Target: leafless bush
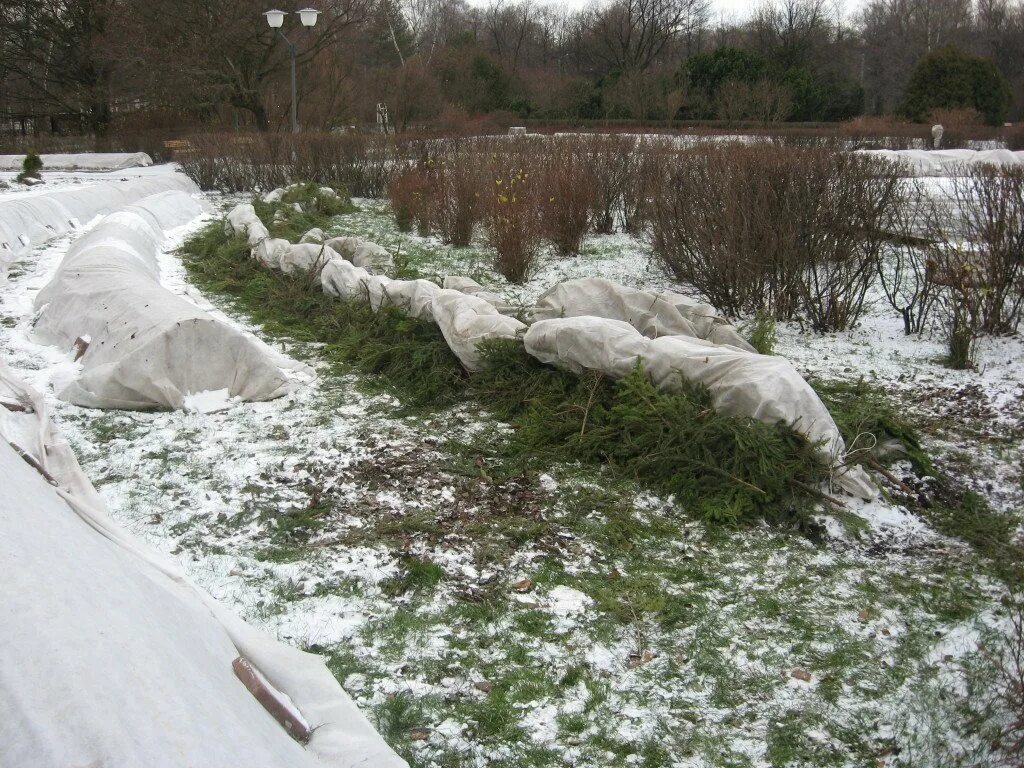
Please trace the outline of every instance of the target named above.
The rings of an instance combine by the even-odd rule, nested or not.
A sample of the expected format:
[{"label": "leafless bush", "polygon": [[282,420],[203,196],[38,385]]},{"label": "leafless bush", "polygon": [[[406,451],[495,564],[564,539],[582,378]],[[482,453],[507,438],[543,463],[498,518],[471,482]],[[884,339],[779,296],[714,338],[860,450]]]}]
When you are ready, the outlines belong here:
[{"label": "leafless bush", "polygon": [[790,207],[795,210],[801,232],[793,261],[806,263],[800,282],[802,311],[815,329],[822,331],[844,330],[853,326],[862,312],[866,293],[876,273],[883,246],[888,238],[892,222],[906,216],[908,201],[900,167],[862,155],[826,149],[797,153],[797,193]]},{"label": "leafless bush", "polygon": [[636,137],[617,135],[596,135],[588,138],[587,145],[593,176],[593,191],[591,215],[594,230],[601,234],[613,233],[636,167],[635,153],[638,143]]},{"label": "leafless bush", "polygon": [[650,222],[652,213],[652,201],[658,197],[663,176],[659,164],[666,152],[664,147],[658,148],[648,141],[641,140],[631,158],[631,171],[628,175],[623,194],[622,205],[622,227],[624,231],[637,237],[641,236]]},{"label": "leafless bush", "polygon": [[595,176],[586,144],[575,138],[565,138],[548,143],[540,157],[536,158],[539,169],[541,190],[540,209],[540,220],[544,237],[554,244],[560,254],[567,255],[578,253],[590,224],[590,214],[594,197]]},{"label": "leafless bush", "polygon": [[928,217],[927,206],[931,202],[915,179],[904,181],[902,192],[904,199],[893,209],[891,221],[886,228],[891,236],[890,242],[877,261],[879,284],[890,306],[903,318],[905,335],[921,334],[925,329],[941,289],[929,278],[927,242],[922,224]]},{"label": "leafless bush", "polygon": [[836,126],[835,133],[846,138],[849,142],[852,149],[872,148],[889,149],[898,149],[921,148],[931,139],[929,126],[896,119],[888,116],[874,116],[864,115]]},{"label": "leafless bush", "polygon": [[414,224],[423,218],[422,210],[427,204],[427,194],[428,184],[424,173],[420,168],[416,167],[403,172],[392,179],[388,186],[388,195],[397,226],[402,232],[408,232],[412,230]]},{"label": "leafless bush", "polygon": [[756,162],[765,159],[738,145],[703,145],[680,153],[664,164],[659,198],[652,203],[652,244],[655,252],[678,280],[692,285],[712,304],[729,315],[736,316],[748,309],[757,310],[763,306],[772,316],[788,316],[792,311],[790,299],[782,300],[782,296],[793,292],[776,280],[767,280],[772,268],[770,259],[783,250],[769,241],[774,229],[765,218],[768,188],[761,172],[747,177]]},{"label": "leafless bush", "polygon": [[677,278],[693,285],[711,302],[730,314],[764,311],[779,320],[804,315],[817,330],[840,330],[850,327],[859,318],[884,238],[884,231],[897,206],[903,202],[897,168],[827,146],[788,147],[769,144],[748,145],[704,145],[661,161],[666,169],[652,206],[652,238],[654,250]]},{"label": "leafless bush", "polygon": [[444,242],[460,247],[470,245],[474,227],[483,214],[482,193],[486,193],[485,174],[480,170],[479,158],[462,146],[454,145],[445,148],[430,160],[431,223]]},{"label": "leafless bush", "polygon": [[938,205],[929,217],[930,261],[930,279],[943,287],[950,296],[948,302],[967,317],[980,333],[1005,334],[1016,332],[1024,310],[1024,168],[983,165],[963,168],[950,183],[947,199]]},{"label": "leafless bush", "polygon": [[489,189],[485,202],[485,221],[489,243],[496,251],[495,268],[511,282],[522,282],[529,275],[537,256],[541,240],[541,235],[537,176],[523,166],[524,156],[516,152],[492,154],[487,182]]},{"label": "leafless bush", "polygon": [[395,141],[393,137],[361,134],[303,134],[261,133],[201,134],[190,136],[175,154],[185,173],[203,188],[235,192],[276,188],[299,180],[342,185],[355,196],[378,197],[385,195],[391,177],[408,147]]}]

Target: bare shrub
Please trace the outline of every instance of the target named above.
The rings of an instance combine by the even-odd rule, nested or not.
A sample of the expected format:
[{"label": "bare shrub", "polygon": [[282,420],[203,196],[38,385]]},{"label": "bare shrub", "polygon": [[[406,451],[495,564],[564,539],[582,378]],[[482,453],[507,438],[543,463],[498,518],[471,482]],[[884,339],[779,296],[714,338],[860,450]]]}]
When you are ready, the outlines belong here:
[{"label": "bare shrub", "polygon": [[481,194],[485,179],[480,169],[478,158],[457,144],[446,148],[431,160],[430,172],[431,222],[443,242],[460,247],[469,246],[474,228],[484,212]]},{"label": "bare shrub", "polygon": [[894,209],[902,203],[898,168],[828,146],[755,145],[704,145],[661,161],[666,168],[660,187],[652,202],[652,240],[655,252],[677,278],[694,286],[712,303],[731,315],[764,311],[778,320],[804,315],[818,331],[843,330],[857,322]]},{"label": "bare shrub", "polygon": [[930,262],[930,279],[945,288],[951,306],[966,317],[980,333],[1007,334],[1017,331],[1024,308],[1024,168],[983,165],[962,168],[950,183],[945,204],[938,204],[929,216]]},{"label": "bare shrub", "polygon": [[908,206],[901,170],[896,164],[861,155],[827,149],[797,153],[795,157],[804,171],[796,173],[796,194],[788,209],[797,216],[800,232],[792,262],[806,264],[800,275],[801,309],[814,329],[821,331],[845,330],[853,326],[862,312],[867,291],[876,273],[881,253],[894,220],[902,218]]},{"label": "bare shrub", "polygon": [[538,199],[538,180],[536,175],[531,176],[529,169],[524,167],[524,157],[517,151],[491,155],[489,178],[485,180],[489,189],[485,201],[485,222],[489,244],[496,250],[495,268],[510,281],[516,283],[524,281],[532,269],[538,253],[541,241],[540,217]]},{"label": "bare shrub", "polygon": [[663,175],[651,207],[652,246],[656,254],[676,278],[695,287],[710,303],[731,316],[762,310],[780,320],[794,315],[798,305],[798,264],[793,263],[797,238],[795,211],[791,211],[784,190],[793,184],[785,178],[784,150],[728,144],[705,144],[662,159]]},{"label": "bare shrub", "polygon": [[539,159],[542,193],[540,203],[540,219],[544,237],[554,244],[560,255],[571,255],[579,252],[583,239],[589,228],[595,180],[589,156],[583,143],[577,139],[556,139],[548,144]]},{"label": "bare shrub", "polygon": [[877,260],[877,269],[880,286],[890,306],[903,318],[905,335],[921,334],[927,326],[931,312],[939,296],[939,288],[929,276],[929,262],[928,245],[923,226],[928,220],[931,201],[917,180],[905,180],[902,192],[903,198],[893,210],[891,219],[886,227],[890,235],[890,241]]},{"label": "bare shrub", "polygon": [[928,126],[939,124],[943,126],[943,135],[940,148],[946,149],[967,147],[972,138],[982,133],[985,122],[981,114],[972,108],[960,108],[958,109],[937,109],[932,111],[925,116],[925,121]]},{"label": "bare shrub", "polygon": [[[746,270],[743,265],[752,258],[748,227],[733,227],[735,210],[725,202],[736,182],[736,168],[727,174],[723,173],[733,162],[724,150],[707,147],[680,153],[666,169],[661,198],[652,204],[652,245],[655,253],[676,279],[694,286],[716,308],[734,317],[757,303],[753,295],[756,274]],[[698,192],[706,186],[706,195]]]},{"label": "bare shrub", "polygon": [[388,197],[391,203],[393,215],[400,231],[407,232],[411,231],[414,225],[421,217],[421,210],[427,203],[427,182],[424,174],[421,169],[417,167],[406,171],[395,177],[388,186]]},{"label": "bare shrub", "polygon": [[848,139],[852,149],[874,148],[889,149],[921,148],[930,138],[930,126],[897,119],[895,117],[863,115],[841,124],[837,128],[837,134],[844,135]]},{"label": "bare shrub", "polygon": [[396,162],[409,148],[392,137],[354,133],[342,134],[225,133],[191,135],[175,156],[185,173],[202,188],[236,192],[273,189],[297,181],[310,181],[343,186],[356,196],[383,197],[395,169],[402,166]]},{"label": "bare shrub", "polygon": [[[176,152],[175,157],[185,173],[202,189],[216,189],[228,192],[253,191],[259,188],[259,170],[254,163],[254,157],[269,155],[270,148],[261,141],[258,150],[249,145],[249,139],[258,141],[258,137],[243,136],[235,134],[203,134],[190,137],[183,149]],[[264,165],[272,164],[265,159]]]},{"label": "bare shrub", "polygon": [[591,204],[591,219],[595,232],[602,234],[610,234],[614,231],[637,165],[635,154],[638,142],[635,137],[616,135],[594,135],[587,138],[587,146],[593,178],[593,192]]},{"label": "bare shrub", "polygon": [[662,177],[659,165],[659,156],[664,154],[664,149],[659,149],[648,140],[640,140],[630,159],[630,171],[627,176],[623,192],[621,214],[623,231],[638,237],[642,235],[651,220],[651,203],[658,196]]}]

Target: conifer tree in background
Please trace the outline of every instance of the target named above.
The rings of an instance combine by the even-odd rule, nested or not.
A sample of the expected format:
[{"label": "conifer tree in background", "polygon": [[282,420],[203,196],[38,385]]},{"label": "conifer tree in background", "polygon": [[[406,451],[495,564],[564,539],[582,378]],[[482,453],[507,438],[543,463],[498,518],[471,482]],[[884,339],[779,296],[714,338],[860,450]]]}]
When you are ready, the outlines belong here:
[{"label": "conifer tree in background", "polygon": [[1011,99],[1009,87],[1005,79],[990,60],[966,54],[952,45],[929,52],[918,62],[904,92],[902,112],[914,120],[921,120],[930,111],[936,109],[975,109],[991,125],[999,125],[1005,120]]}]

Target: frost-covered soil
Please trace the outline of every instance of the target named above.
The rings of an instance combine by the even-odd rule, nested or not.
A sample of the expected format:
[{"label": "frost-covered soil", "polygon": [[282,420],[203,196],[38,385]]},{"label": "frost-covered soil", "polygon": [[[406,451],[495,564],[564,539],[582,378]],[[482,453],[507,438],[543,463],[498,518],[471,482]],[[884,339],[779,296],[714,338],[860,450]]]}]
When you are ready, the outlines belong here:
[{"label": "frost-covered soil", "polygon": [[[988,578],[970,548],[931,532],[925,523],[882,500],[859,510],[864,524],[831,525],[821,540],[769,528],[727,532],[699,522],[677,505],[586,467],[557,466],[540,475],[509,473],[483,459],[473,448],[500,439],[505,427],[469,407],[441,413],[407,410],[372,380],[320,364],[315,347],[284,341],[287,351],[319,367],[317,382],[277,402],[243,405],[207,395],[190,412],[126,413],[86,410],[57,401],[53,391],[76,372],[68,354],[30,341],[31,299],[51,275],[69,241],[63,238],[33,252],[0,287],[0,355],[47,395],[62,429],[121,524],[178,559],[196,581],[255,623],[291,643],[324,653],[346,689],[377,719],[383,734],[417,765],[463,766],[982,765],[994,760],[990,727],[1001,715],[985,695],[993,664],[977,646],[1004,622],[999,603],[1004,587]],[[952,373],[935,362],[940,344],[901,337],[899,325],[878,306],[859,330],[825,338],[781,328],[780,349],[808,373],[871,378],[927,423],[930,446],[1007,511],[1019,509],[1022,347],[1016,339],[986,345],[981,373]],[[525,287],[508,287],[490,271],[483,247],[454,251],[429,240],[397,235],[382,203],[361,200],[361,212],[338,218],[337,228],[398,245],[424,273],[467,273],[525,303],[558,279],[596,274],[643,287],[673,287],[637,243],[623,236],[594,238],[576,260],[547,259]],[[171,251],[198,222],[171,235],[162,264],[165,284],[203,304]],[[217,304],[229,321],[246,324],[228,305]]]}]

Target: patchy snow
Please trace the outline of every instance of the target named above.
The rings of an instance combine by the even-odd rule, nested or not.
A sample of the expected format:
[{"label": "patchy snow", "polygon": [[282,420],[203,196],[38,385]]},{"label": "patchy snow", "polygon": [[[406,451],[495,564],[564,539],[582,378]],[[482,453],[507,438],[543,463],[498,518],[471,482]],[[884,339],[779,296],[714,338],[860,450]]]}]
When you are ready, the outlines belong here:
[{"label": "patchy snow", "polygon": [[545,598],[545,605],[551,613],[557,616],[567,616],[584,612],[593,604],[593,600],[580,591],[564,586],[556,586],[548,592]]},{"label": "patchy snow", "polygon": [[228,409],[237,399],[231,397],[228,388],[216,390],[207,390],[187,395],[183,401],[183,410],[199,413],[211,413]]},{"label": "patchy snow", "polygon": [[[882,499],[850,507],[870,528],[855,535],[828,517],[830,537],[822,544],[766,526],[749,531],[722,531],[688,518],[675,502],[638,489],[616,495],[604,487],[601,473],[570,466],[491,484],[462,467],[443,440],[504,434],[509,428],[468,407],[411,417],[390,394],[366,394],[365,380],[320,366],[314,346],[274,341],[286,353],[308,359],[322,375],[287,397],[267,403],[229,403],[221,393],[194,393],[189,411],[136,413],[90,411],[57,401],[53,393],[78,371],[70,353],[32,342],[32,299],[57,266],[70,237],[36,248],[0,287],[0,355],[47,397],[61,426],[119,522],[177,560],[198,583],[255,623],[293,644],[329,654],[334,672],[363,708],[400,724],[395,739],[423,727],[408,749],[415,766],[519,764],[539,753],[552,766],[862,764],[868,755],[894,755],[920,731],[905,713],[930,711],[944,723],[941,746],[965,755],[979,739],[958,726],[956,685],[949,680],[950,698],[929,700],[933,664],[969,663],[985,616],[998,610],[999,586],[976,574],[965,546],[936,536],[914,515]],[[985,364],[979,372],[951,372],[935,361],[942,348],[936,340],[903,337],[900,323],[876,303],[856,331],[823,337],[781,326],[779,346],[807,374],[871,379],[918,412],[957,419],[967,407],[981,429],[1009,431],[1020,424],[1022,349],[1020,339],[995,340],[983,348]],[[554,280],[599,273],[638,287],[679,289],[657,271],[644,247],[623,236],[592,239],[590,256],[548,260],[526,286],[508,290],[521,301],[531,300]],[[170,233],[159,263],[163,285],[248,332],[259,333],[225,303],[211,301],[191,286],[173,248],[209,218]],[[626,514],[636,530],[658,520],[676,525],[676,537],[653,544],[631,539],[611,547],[588,536],[614,513]],[[994,497],[1008,509],[1015,500],[1013,459],[982,442],[971,446],[989,464]],[[424,241],[439,252],[439,267],[462,267],[467,257]],[[933,447],[960,439],[937,428],[928,440]],[[522,595],[509,587],[527,576],[536,584]],[[385,226],[364,211],[362,227]],[[809,683],[791,676],[796,667],[812,675]],[[512,540],[488,534],[511,526]],[[963,401],[950,394],[970,387],[973,394]],[[789,740],[790,757],[771,752]],[[82,183],[53,174],[50,183]]]}]

